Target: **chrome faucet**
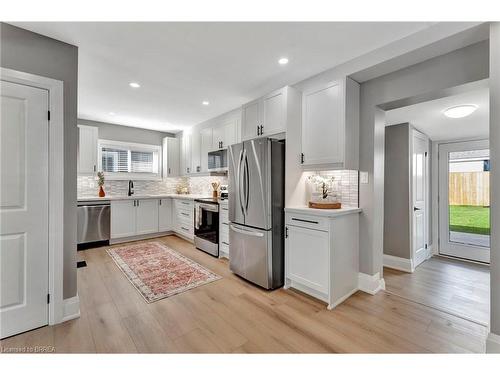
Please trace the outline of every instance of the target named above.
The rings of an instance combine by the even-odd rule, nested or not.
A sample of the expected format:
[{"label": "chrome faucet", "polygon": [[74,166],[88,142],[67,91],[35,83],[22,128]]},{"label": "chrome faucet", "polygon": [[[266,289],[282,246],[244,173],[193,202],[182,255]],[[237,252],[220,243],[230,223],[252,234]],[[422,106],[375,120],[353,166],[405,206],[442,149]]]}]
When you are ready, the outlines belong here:
[{"label": "chrome faucet", "polygon": [[128,196],[132,196],[134,193],[134,185],[132,180],[129,180],[128,183]]}]

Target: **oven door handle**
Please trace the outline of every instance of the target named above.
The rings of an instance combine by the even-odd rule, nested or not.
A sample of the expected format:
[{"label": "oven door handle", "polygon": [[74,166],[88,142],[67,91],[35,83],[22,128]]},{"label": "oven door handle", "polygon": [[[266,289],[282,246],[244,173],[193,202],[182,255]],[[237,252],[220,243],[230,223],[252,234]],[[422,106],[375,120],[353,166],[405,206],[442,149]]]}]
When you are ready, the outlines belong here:
[{"label": "oven door handle", "polygon": [[218,212],[218,205],[214,205],[208,204],[199,203],[199,208],[200,208],[207,211],[214,212]]}]

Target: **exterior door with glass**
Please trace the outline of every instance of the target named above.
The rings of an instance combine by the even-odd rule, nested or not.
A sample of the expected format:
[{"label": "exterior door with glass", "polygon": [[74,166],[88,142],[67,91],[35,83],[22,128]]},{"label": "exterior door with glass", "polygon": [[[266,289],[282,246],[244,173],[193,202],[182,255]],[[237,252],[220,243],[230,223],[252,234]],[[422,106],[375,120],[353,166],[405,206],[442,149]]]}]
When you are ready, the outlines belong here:
[{"label": "exterior door with glass", "polygon": [[486,263],[490,263],[490,210],[489,177],[490,171],[489,142],[486,140],[476,141],[448,143],[439,145],[439,254]]}]

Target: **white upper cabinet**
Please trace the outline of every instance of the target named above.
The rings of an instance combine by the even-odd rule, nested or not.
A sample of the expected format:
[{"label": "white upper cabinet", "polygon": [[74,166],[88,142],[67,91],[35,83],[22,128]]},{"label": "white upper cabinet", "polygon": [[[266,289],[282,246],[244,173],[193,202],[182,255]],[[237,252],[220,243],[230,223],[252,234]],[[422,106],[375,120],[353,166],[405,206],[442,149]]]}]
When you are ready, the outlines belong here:
[{"label": "white upper cabinet", "polygon": [[181,139],[181,149],[180,156],[181,154],[180,165],[181,170],[180,175],[184,176],[188,175],[192,172],[191,167],[191,133],[184,132]]},{"label": "white upper cabinet", "polygon": [[201,135],[199,131],[195,130],[194,130],[191,135],[191,166],[190,173],[200,173],[201,171]]},{"label": "white upper cabinet", "polygon": [[98,128],[92,126],[78,125],[79,132],[78,155],[78,175],[91,175],[97,172],[98,158]]},{"label": "white upper cabinet", "polygon": [[212,129],[212,150],[226,149],[229,146],[238,142],[237,140],[238,122],[235,118],[234,120],[226,121],[219,125],[214,126]]},{"label": "white upper cabinet", "polygon": [[163,147],[162,151],[163,159],[162,165],[163,169],[163,178],[170,177],[175,177],[179,176],[179,158],[180,154],[179,145],[179,138],[165,137],[163,140]]},{"label": "white upper cabinet", "polygon": [[208,172],[208,152],[212,151],[212,144],[213,140],[212,133],[213,133],[212,128],[206,128],[201,130],[200,135],[200,156],[201,172]]},{"label": "white upper cabinet", "polygon": [[286,131],[286,127],[285,123],[286,119],[285,107],[286,103],[286,88],[283,88],[272,93],[266,96],[262,99],[262,108],[263,116],[262,114],[263,121],[260,133],[261,136],[266,136],[280,133]]},{"label": "white upper cabinet", "polygon": [[259,99],[243,105],[242,110],[242,140],[246,140],[254,138],[260,136],[260,127],[262,124],[262,101]]},{"label": "white upper cabinet", "polygon": [[348,77],[311,90],[303,92],[302,109],[301,147],[302,151],[298,158],[304,167],[311,167],[339,169],[359,169],[359,84]]},{"label": "white upper cabinet", "polygon": [[288,91],[292,89],[289,87],[285,87],[269,94],[261,98],[246,104],[242,106],[242,139],[246,140],[262,136],[269,136],[281,133],[286,132],[286,125],[287,117],[286,115]]}]

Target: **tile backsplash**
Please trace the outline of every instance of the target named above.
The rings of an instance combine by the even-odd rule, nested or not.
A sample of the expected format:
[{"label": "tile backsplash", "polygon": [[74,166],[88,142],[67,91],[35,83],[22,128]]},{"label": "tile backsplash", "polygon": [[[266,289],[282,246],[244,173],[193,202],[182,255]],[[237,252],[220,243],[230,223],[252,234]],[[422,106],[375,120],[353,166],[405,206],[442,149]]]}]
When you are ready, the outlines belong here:
[{"label": "tile backsplash", "polygon": [[313,175],[316,174],[325,177],[333,177],[338,182],[337,187],[336,193],[340,196],[340,200],[343,206],[355,207],[359,207],[359,172],[356,170],[334,170],[330,171],[326,171],[310,172],[309,175]]},{"label": "tile backsplash", "polygon": [[[150,181],[134,180],[134,190],[136,195],[161,194],[169,194],[176,193],[176,186],[179,184],[188,184],[190,193],[211,196],[212,192],[211,182],[218,182],[221,184],[227,184],[227,176],[196,176],[194,177],[189,177],[169,178],[157,181]],[[78,176],[77,188],[78,190],[78,197],[97,196],[98,190],[98,186],[95,177],[91,176]],[[104,189],[107,195],[126,195],[128,190],[128,181],[124,180],[105,180]]]}]

